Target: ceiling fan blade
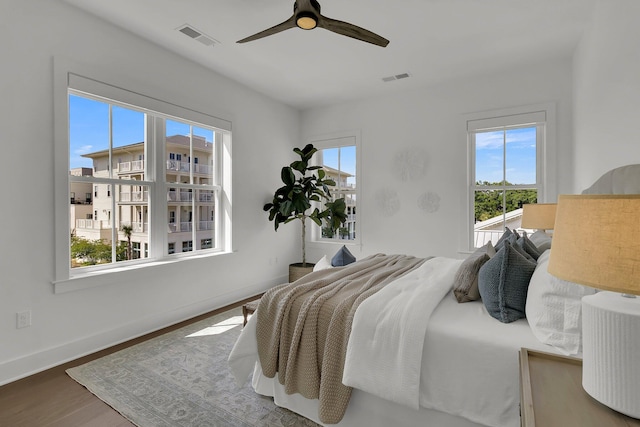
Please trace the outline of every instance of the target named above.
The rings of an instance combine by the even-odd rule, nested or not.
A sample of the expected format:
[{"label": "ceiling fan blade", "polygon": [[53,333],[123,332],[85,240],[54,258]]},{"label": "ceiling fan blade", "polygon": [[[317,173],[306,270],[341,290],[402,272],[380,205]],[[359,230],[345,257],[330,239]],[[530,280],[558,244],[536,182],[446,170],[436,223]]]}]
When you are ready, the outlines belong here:
[{"label": "ceiling fan blade", "polygon": [[320,15],[318,21],[318,27],[346,36],[366,42],[383,47],[385,47],[389,44],[389,40],[361,27],[345,22],[333,19]]},{"label": "ceiling fan blade", "polygon": [[279,24],[250,36],[240,40],[236,43],[243,43],[255,40],[278,33],[285,30],[296,27],[296,23],[295,16],[291,16],[289,19]]}]

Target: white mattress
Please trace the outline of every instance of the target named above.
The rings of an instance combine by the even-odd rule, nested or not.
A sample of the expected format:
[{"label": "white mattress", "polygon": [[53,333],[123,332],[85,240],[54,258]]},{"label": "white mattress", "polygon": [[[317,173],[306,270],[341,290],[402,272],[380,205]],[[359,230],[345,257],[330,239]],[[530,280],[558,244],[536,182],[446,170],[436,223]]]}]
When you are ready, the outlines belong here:
[{"label": "white mattress", "polygon": [[[483,426],[500,427],[516,427],[520,425],[519,400],[518,351],[524,347],[555,353],[553,348],[539,342],[533,335],[525,318],[509,324],[503,324],[490,316],[481,302],[474,302],[458,304],[450,291],[434,311],[427,329],[423,357],[420,392],[420,411],[385,400],[359,390],[354,389],[349,407],[342,421],[338,426],[404,426],[427,425],[457,427]],[[299,395],[286,395],[278,382],[263,376],[257,363],[253,380],[254,389],[260,394],[273,396],[276,404],[288,408],[317,422],[317,401],[306,399]],[[236,375],[248,377],[247,366],[257,360],[257,356],[252,356],[255,346],[255,326],[251,318],[231,356],[245,369],[235,369]]]}]

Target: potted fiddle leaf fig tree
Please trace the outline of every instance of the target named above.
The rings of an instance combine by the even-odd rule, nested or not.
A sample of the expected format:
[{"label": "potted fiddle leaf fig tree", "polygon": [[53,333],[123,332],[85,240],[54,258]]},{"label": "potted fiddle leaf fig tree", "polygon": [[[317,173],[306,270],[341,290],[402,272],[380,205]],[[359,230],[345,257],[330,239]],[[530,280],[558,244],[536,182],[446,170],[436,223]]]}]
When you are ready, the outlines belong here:
[{"label": "potted fiddle leaf fig tree", "polygon": [[309,162],[317,150],[312,144],[308,144],[303,149],[297,148],[292,149],[301,159],[293,161],[289,166],[283,167],[281,171],[281,179],[284,185],[275,191],[272,202],[264,204],[263,210],[269,212],[269,220],[274,222],[276,232],[280,225],[299,220],[301,225],[302,253],[302,262],[291,264],[289,268],[289,281],[293,282],[312,270],[314,265],[306,262],[306,220],[310,219],[319,226],[323,226],[335,232],[347,220],[345,198],[332,199],[329,187],[336,185],[335,181],[327,177],[321,166],[310,166]]}]

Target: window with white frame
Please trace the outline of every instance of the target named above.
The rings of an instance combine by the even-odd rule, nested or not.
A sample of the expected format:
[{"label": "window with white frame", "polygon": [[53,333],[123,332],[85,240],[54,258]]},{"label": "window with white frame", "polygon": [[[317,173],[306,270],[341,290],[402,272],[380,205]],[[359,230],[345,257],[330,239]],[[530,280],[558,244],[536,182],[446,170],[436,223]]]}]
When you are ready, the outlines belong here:
[{"label": "window with white frame", "polygon": [[[93,219],[82,218],[67,205],[60,221],[68,221],[64,228],[71,231],[64,240],[61,234],[56,236],[57,253],[67,255],[56,260],[56,281],[62,281],[96,271],[104,271],[125,265],[156,261],[171,257],[186,258],[205,252],[229,251],[230,216],[229,211],[231,123],[224,120],[68,72],[65,102],[57,102],[57,106],[67,106],[66,132],[59,132],[56,141],[67,154],[65,178],[67,189],[78,182],[93,186],[94,196],[88,211],[94,211]],[[69,169],[88,168],[93,174],[70,174]],[[176,244],[189,254],[175,254]],[[56,174],[59,183],[63,171],[57,167]],[[60,212],[64,208],[56,203],[56,209]],[[194,247],[193,241],[206,243]]]},{"label": "window with white frame", "polygon": [[358,150],[359,138],[357,133],[353,132],[343,135],[337,135],[326,138],[318,138],[310,141],[318,150],[314,156],[314,164],[322,166],[326,178],[332,179],[336,185],[329,188],[333,200],[345,198],[347,220],[339,229],[334,231],[325,225],[318,227],[314,225],[315,231],[313,235],[315,241],[355,242],[359,236],[359,229],[357,220],[358,178]]},{"label": "window with white frame", "polygon": [[514,229],[520,228],[523,204],[542,202],[546,198],[555,196],[554,191],[546,184],[550,178],[549,158],[553,141],[549,128],[552,123],[554,114],[553,107],[549,105],[545,109],[526,111],[502,111],[500,115],[473,118],[467,121],[467,130],[469,149],[469,207],[470,211],[469,244],[470,249],[481,247],[489,241],[496,242],[507,227]]}]

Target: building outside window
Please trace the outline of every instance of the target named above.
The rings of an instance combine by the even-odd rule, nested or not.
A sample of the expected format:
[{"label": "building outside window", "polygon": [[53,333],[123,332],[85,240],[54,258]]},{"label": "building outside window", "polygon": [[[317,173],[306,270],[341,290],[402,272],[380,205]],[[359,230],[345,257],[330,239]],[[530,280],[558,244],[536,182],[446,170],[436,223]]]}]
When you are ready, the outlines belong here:
[{"label": "building outside window", "polygon": [[358,167],[359,161],[358,154],[359,134],[355,132],[348,132],[344,134],[335,135],[325,138],[317,138],[310,141],[318,150],[313,159],[314,164],[321,166],[327,177],[333,180],[337,184],[329,188],[333,200],[340,198],[345,198],[347,221],[335,232],[325,225],[318,227],[314,225],[315,231],[313,235],[315,241],[355,242],[358,238],[357,211],[358,188],[357,184],[358,178]]},{"label": "building outside window", "polygon": [[[56,260],[56,278],[60,281],[96,270],[107,270],[121,263],[159,260],[168,256],[177,256],[175,246],[180,244],[184,252],[222,252],[230,249],[230,209],[221,209],[231,202],[226,192],[230,190],[231,142],[230,122],[108,85],[68,72],[65,104],[68,109],[68,119],[65,131],[68,157],[67,184],[67,215],[59,215],[62,221],[67,218],[71,236],[56,235],[56,254],[67,254],[66,269],[62,258]],[[87,186],[89,191],[85,191],[86,211],[82,210],[74,191],[72,200],[70,189]],[[205,242],[194,248],[192,241]],[[61,144],[62,138],[56,138],[56,144]],[[62,171],[56,168],[56,174],[62,176]],[[56,211],[63,208],[56,202]],[[120,96],[128,102],[119,101]]]},{"label": "building outside window", "polygon": [[469,120],[467,126],[470,159],[469,186],[471,227],[470,228],[470,249],[479,248],[491,240],[494,244],[503,233],[506,227],[513,229],[520,228],[523,204],[543,202],[546,194],[548,148],[550,143],[548,136],[548,123],[551,113],[546,110],[542,110]]}]

